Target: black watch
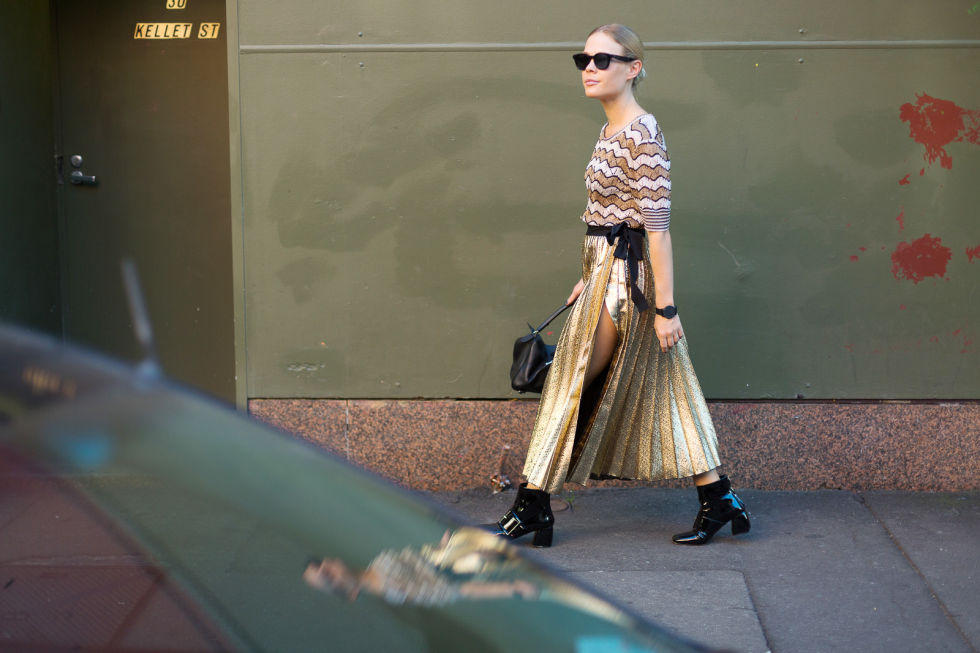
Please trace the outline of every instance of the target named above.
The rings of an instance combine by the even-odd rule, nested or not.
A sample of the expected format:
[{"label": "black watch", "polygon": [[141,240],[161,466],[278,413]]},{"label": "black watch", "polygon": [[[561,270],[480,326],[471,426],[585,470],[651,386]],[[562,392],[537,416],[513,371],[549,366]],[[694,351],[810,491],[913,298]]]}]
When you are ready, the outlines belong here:
[{"label": "black watch", "polygon": [[677,308],[673,305],[669,305],[662,308],[655,308],[655,313],[668,319],[671,319],[677,315]]}]

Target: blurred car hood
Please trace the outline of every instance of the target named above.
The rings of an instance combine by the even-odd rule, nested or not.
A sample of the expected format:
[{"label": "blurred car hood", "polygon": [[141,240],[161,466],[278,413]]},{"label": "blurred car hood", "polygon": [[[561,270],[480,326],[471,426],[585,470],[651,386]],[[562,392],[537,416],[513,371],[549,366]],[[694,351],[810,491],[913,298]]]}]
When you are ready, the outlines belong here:
[{"label": "blurred car hood", "polygon": [[229,407],[130,366],[19,329],[0,326],[0,649],[198,650],[491,651],[698,651],[702,648],[678,638],[523,557],[510,543],[455,522],[430,502],[293,437],[248,418]]}]

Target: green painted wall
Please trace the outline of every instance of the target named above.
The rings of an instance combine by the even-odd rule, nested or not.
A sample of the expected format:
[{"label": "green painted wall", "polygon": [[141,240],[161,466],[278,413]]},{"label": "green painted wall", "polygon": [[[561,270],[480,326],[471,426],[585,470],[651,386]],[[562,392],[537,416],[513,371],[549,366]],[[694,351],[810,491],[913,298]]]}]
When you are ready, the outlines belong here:
[{"label": "green painted wall", "polygon": [[[617,20],[632,25],[648,43],[648,78],[637,96],[662,124],[672,159],[676,293],[695,364],[707,395],[714,398],[968,398],[980,396],[980,313],[976,296],[980,260],[976,208],[980,202],[980,147],[975,142],[980,113],[963,113],[963,127],[946,147],[952,166],[926,159],[900,109],[924,93],[970,111],[980,111],[980,10],[971,2],[810,3],[720,2],[534,3],[264,2],[240,0],[238,8],[244,303],[247,392],[248,397],[507,397],[510,348],[526,321],[542,319],[577,281],[584,201],[582,175],[603,118],[599,105],[584,98],[570,58],[594,25]],[[908,279],[924,271],[944,246],[950,257],[942,275]],[[893,257],[920,249],[925,254],[896,267]]]},{"label": "green painted wall", "polygon": [[58,232],[54,198],[55,175],[51,91],[51,32],[49,11],[47,2],[0,2],[0,226],[0,320],[58,334],[61,328],[58,251]]}]

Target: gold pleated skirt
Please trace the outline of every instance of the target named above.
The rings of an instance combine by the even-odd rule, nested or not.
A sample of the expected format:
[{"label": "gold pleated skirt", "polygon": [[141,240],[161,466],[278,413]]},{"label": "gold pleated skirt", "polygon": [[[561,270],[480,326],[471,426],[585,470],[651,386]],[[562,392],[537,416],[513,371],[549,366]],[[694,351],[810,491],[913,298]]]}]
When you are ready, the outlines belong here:
[{"label": "gold pleated skirt", "polygon": [[[653,480],[688,477],[720,466],[714,427],[688,353],[686,337],[666,353],[661,352],[654,328],[654,310],[638,311],[629,296],[626,261],[613,257],[615,246],[608,244],[604,235],[586,236],[583,245],[583,291],[570,311],[557,345],[555,356],[544,386],[523,473],[529,482],[551,493],[559,491],[566,480],[584,485],[590,477]],[[592,351],[594,336],[604,304],[618,329],[618,341],[606,376],[591,406],[583,404],[584,381]],[[652,306],[655,294],[646,237],[636,283]]]}]

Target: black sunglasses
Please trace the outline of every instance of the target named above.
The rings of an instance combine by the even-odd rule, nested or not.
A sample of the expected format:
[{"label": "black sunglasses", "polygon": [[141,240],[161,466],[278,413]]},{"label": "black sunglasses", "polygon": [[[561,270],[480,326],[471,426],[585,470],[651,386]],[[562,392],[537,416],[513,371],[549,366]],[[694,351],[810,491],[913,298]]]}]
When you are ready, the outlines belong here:
[{"label": "black sunglasses", "polygon": [[593,55],[589,55],[584,52],[572,55],[574,61],[577,68],[582,71],[586,70],[590,62],[594,61],[596,68],[600,70],[606,70],[612,60],[627,62],[636,61],[636,57],[611,54],[602,52],[597,53]]}]

